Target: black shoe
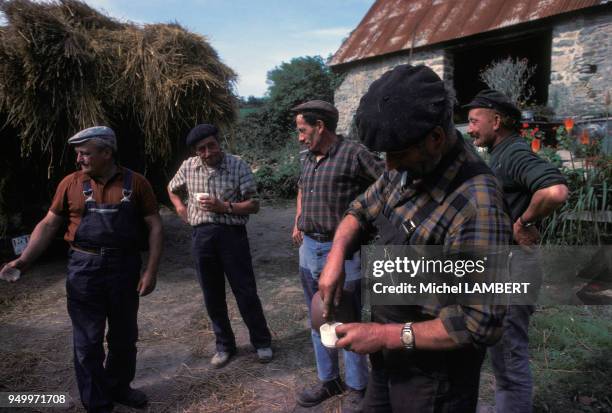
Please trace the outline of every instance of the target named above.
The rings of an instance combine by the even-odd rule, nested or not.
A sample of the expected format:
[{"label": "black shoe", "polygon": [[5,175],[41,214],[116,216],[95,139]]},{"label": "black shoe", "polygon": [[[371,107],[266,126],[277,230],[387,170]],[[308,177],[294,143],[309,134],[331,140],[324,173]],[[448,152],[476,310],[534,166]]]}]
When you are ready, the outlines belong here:
[{"label": "black shoe", "polygon": [[347,391],[342,400],[342,413],[361,413],[363,410],[363,401],[365,393],[365,389],[359,390],[353,389],[347,386]]},{"label": "black shoe", "polygon": [[309,388],[303,389],[296,397],[296,402],[303,407],[311,407],[319,404],[333,396],[342,393],[344,389],[344,387],[340,379],[336,379],[315,385]]},{"label": "black shoe", "polygon": [[128,387],[113,392],[113,401],[120,404],[130,407],[137,408],[142,408],[148,403],[148,399],[145,393],[140,390],[132,388],[128,386]]}]

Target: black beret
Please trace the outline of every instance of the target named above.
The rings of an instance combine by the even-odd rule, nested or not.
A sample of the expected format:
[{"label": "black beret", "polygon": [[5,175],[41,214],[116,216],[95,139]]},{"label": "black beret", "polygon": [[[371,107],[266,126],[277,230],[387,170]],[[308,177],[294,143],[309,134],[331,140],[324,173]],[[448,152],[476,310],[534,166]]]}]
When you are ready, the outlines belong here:
[{"label": "black beret", "polygon": [[189,133],[186,138],[186,144],[189,146],[194,146],[198,142],[210,136],[217,136],[218,130],[216,126],[209,124],[199,124],[192,129]]},{"label": "black beret", "polygon": [[330,117],[336,121],[338,120],[339,114],[338,110],[331,103],[321,100],[312,100],[296,106],[291,109],[292,112],[316,112],[324,114]]},{"label": "black beret", "polygon": [[445,109],[446,93],[443,81],[430,68],[423,66],[400,65],[382,75],[379,79],[372,83],[367,92],[361,99],[356,113],[355,120],[361,142],[371,150],[376,151],[399,151],[404,149],[408,146],[419,141],[436,126],[440,126]]},{"label": "black beret", "polygon": [[485,108],[494,110],[519,120],[521,116],[521,111],[510,101],[506,95],[496,90],[486,89],[479,92],[469,104],[462,106],[465,108],[471,109],[478,108]]}]

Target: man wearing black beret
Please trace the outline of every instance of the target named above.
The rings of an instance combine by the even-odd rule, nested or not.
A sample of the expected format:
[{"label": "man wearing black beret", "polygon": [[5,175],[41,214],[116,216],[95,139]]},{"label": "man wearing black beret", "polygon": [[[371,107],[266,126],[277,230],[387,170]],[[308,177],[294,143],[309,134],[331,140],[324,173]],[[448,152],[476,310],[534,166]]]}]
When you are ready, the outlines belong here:
[{"label": "man wearing black beret", "polygon": [[[359,247],[359,235],[377,226],[381,244],[440,245],[445,252],[485,248],[509,244],[511,237],[511,225],[504,208],[502,192],[490,170],[474,153],[468,150],[453,123],[453,100],[443,81],[428,67],[403,65],[386,73],[372,84],[360,102],[355,118],[360,138],[369,149],[386,152],[386,172],[352,203],[336,232],[331,250],[319,281],[319,286],[325,305],[326,319],[330,316],[337,302],[343,281],[342,265],[347,253]],[[475,411],[478,398],[480,368],[485,355],[485,349],[501,337],[504,312],[503,306],[454,304],[450,305],[372,306],[372,323],[345,323],[335,329],[340,338],[336,345],[360,353],[369,353],[372,368],[364,402],[364,411],[372,412]]]},{"label": "man wearing black beret", "polygon": [[[565,179],[558,169],[532,152],[528,144],[518,133],[520,110],[500,91],[487,89],[479,92],[466,108],[470,109],[468,132],[472,137],[476,146],[488,148],[491,156],[490,166],[501,184],[509,207],[513,226],[513,238],[515,244],[526,246],[537,244],[539,240],[537,223],[562,205],[568,197],[568,190]],[[535,308],[530,305],[510,305],[507,310],[502,339],[489,349],[496,381],[496,412],[532,412],[532,391],[533,381],[529,365],[528,342],[528,329],[529,319]],[[530,253],[523,249],[513,251],[512,266],[518,274],[528,277],[537,284],[541,278],[541,270],[538,263],[536,250]]]},{"label": "man wearing black beret", "polygon": [[[257,292],[246,229],[248,216],[259,211],[255,182],[250,167],[240,158],[222,151],[219,140],[219,131],[214,125],[200,124],[193,128],[187,136],[186,144],[194,150],[196,155],[184,161],[168,186],[168,194],[179,216],[193,227],[192,240],[192,253],[194,257],[199,282],[203,292],[205,304],[216,338],[216,352],[210,361],[214,368],[223,367],[236,352],[236,343],[229,319],[225,293],[225,275],[228,280],[237,302],[240,313],[248,328],[251,342],[257,352],[258,359],[262,362],[269,362],[272,358],[271,337]],[[187,193],[187,206],[178,193],[185,189]]]}]

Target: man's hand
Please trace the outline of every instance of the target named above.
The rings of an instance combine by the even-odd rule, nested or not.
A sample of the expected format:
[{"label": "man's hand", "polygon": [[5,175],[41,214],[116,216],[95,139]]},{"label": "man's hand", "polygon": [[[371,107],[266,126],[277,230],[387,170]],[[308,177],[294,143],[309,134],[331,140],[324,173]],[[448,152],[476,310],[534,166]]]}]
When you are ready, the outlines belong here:
[{"label": "man's hand", "polygon": [[140,296],[145,296],[151,293],[155,289],[156,283],[156,275],[146,269],[141,275],[137,288],[137,290]]},{"label": "man's hand", "polygon": [[535,226],[525,227],[521,223],[519,218],[513,225],[513,233],[514,239],[516,243],[522,246],[532,246],[538,244],[540,240],[540,235],[538,230]]},{"label": "man's hand", "polygon": [[210,197],[204,197],[199,199],[199,204],[201,208],[208,212],[211,212],[223,214],[228,212],[225,203],[218,198],[213,197],[209,196]]},{"label": "man's hand", "polygon": [[296,224],[295,226],[294,224],[292,235],[292,239],[294,244],[298,246],[299,246],[302,244],[303,240],[303,232],[298,229]]},{"label": "man's hand", "polygon": [[[27,267],[27,265],[19,258],[18,258],[3,265],[1,269],[0,270],[0,274],[3,274],[6,270],[11,269],[15,269],[19,270],[23,275],[23,273]],[[7,276],[6,278],[2,277],[0,278],[10,282],[15,282],[19,279],[18,278],[14,279],[10,277]]]},{"label": "man's hand", "polygon": [[385,348],[390,349],[397,348],[401,348],[401,342],[400,337],[402,328],[401,324],[358,323],[349,323],[340,325],[336,327],[336,333],[340,339],[336,342],[336,347],[346,349],[361,354],[370,354],[381,350]]}]

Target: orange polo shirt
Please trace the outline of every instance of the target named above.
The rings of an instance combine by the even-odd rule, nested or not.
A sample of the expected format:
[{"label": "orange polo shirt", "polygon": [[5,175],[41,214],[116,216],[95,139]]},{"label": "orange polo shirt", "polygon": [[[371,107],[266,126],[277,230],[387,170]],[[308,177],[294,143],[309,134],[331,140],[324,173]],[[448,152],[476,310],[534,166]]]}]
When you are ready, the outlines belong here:
[{"label": "orange polo shirt", "polygon": [[[90,181],[96,203],[113,204],[119,204],[122,198],[124,168],[120,166],[118,172],[105,184],[100,184],[81,171],[74,172],[63,179],[58,186],[50,207],[50,211],[68,219],[68,226],[64,238],[68,243],[73,241],[85,207],[85,197],[83,193],[83,182],[89,179]],[[133,172],[132,177],[132,195],[130,199],[142,215],[144,217],[158,213],[158,204],[152,188],[147,179],[140,174]]]}]

